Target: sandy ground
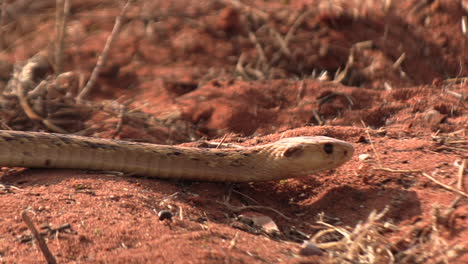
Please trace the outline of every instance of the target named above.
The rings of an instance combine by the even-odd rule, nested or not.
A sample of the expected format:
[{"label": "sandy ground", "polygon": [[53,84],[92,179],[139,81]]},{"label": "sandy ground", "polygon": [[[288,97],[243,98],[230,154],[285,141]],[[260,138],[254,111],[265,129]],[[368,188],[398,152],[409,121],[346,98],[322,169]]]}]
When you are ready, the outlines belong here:
[{"label": "sandy ground", "polygon": [[[223,141],[246,146],[268,143],[287,136],[323,135],[351,142],[357,150],[353,159],[337,169],[304,177],[275,182],[232,184],[164,180],[121,176],[110,173],[67,170],[4,168],[0,178],[0,263],[45,263],[44,257],[21,216],[25,210],[43,234],[48,247],[59,263],[468,263],[467,176],[463,162],[467,156],[468,34],[461,25],[468,15],[468,2],[451,0],[429,1],[298,1],[133,1],[95,85],[82,103],[74,100],[90,75],[124,3],[112,1],[82,0],[71,1],[64,42],[63,71],[70,74],[55,77],[55,1],[3,1],[0,23],[0,118],[3,129],[53,131],[57,126],[65,131],[84,135],[154,143],[199,146],[201,140]],[[13,72],[38,53],[47,60],[33,73],[32,88],[46,80],[45,92],[26,92],[26,102],[42,119],[33,120],[14,89]],[[304,240],[319,247],[308,257],[301,248]],[[166,209],[172,214],[171,220],[161,220],[158,214]],[[268,224],[254,223],[260,218],[267,219]],[[375,212],[384,214],[376,219]]]}]

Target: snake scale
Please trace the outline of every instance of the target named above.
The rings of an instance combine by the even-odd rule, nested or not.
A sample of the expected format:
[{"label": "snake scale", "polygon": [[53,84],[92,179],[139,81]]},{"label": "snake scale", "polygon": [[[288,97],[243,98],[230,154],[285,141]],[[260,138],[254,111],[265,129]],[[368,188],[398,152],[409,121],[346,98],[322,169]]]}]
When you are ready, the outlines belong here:
[{"label": "snake scale", "polygon": [[194,148],[151,144],[49,133],[0,130],[0,166],[39,168],[67,168],[112,171],[118,171],[152,177],[163,178],[227,182],[243,182],[277,180],[306,175],[340,166],[352,157],[355,148],[349,143],[336,139],[322,136],[312,137],[294,137],[282,139],[272,143],[250,147],[222,149]]}]

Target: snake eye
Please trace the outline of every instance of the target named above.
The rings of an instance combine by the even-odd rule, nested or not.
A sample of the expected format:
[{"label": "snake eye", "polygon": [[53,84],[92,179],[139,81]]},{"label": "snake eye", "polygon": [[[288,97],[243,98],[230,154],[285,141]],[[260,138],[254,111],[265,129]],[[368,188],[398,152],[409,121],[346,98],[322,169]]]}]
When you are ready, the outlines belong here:
[{"label": "snake eye", "polygon": [[324,144],[323,149],[327,154],[332,154],[333,152],[333,144],[329,143],[325,143],[327,144]]},{"label": "snake eye", "polygon": [[283,156],[288,157],[290,157],[298,155],[303,152],[303,148],[300,146],[292,146],[294,147],[290,147],[283,152]]}]

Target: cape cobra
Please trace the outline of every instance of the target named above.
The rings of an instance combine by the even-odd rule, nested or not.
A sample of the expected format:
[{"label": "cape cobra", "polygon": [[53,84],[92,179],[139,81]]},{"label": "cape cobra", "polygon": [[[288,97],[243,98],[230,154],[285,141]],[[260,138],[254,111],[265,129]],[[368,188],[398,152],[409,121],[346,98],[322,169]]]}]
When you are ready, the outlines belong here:
[{"label": "cape cobra", "polygon": [[0,130],[0,166],[40,168],[67,168],[112,171],[118,171],[152,177],[225,182],[243,182],[277,180],[306,175],[316,172],[335,168],[343,164],[352,157],[355,148],[349,143],[336,139],[322,136],[314,137],[295,137],[282,139],[273,143],[250,147],[222,149],[217,149],[182,147],[93,138],[80,136],[35,132],[27,132]]}]

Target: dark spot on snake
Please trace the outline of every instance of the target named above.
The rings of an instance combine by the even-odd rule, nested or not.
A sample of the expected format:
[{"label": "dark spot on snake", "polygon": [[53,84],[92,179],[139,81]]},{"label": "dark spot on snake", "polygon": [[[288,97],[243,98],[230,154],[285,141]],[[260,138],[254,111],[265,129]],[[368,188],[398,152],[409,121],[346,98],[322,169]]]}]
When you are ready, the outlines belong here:
[{"label": "dark spot on snake", "polygon": [[95,142],[87,141],[85,141],[81,142],[85,145],[86,145],[91,148],[98,149],[115,150],[119,149],[119,147],[118,146],[105,144]]},{"label": "dark spot on snake", "polygon": [[230,164],[230,166],[237,167],[242,166],[242,161],[240,160],[233,160]]},{"label": "dark spot on snake", "polygon": [[64,145],[63,142],[59,141],[52,141],[51,143],[56,146],[60,146]]},{"label": "dark spot on snake", "polygon": [[23,155],[31,157],[32,156],[33,156],[31,152],[24,151],[23,154]]},{"label": "dark spot on snake", "polygon": [[19,138],[34,139],[35,137],[33,135],[21,133],[22,134],[17,134],[18,139]]},{"label": "dark spot on snake", "polygon": [[3,137],[3,140],[8,141],[12,141],[16,139],[14,137],[10,137],[5,135],[1,136]]},{"label": "dark spot on snake", "polygon": [[301,154],[303,150],[304,149],[300,146],[294,146],[292,147],[291,147],[287,149],[283,152],[283,155],[286,157],[290,157]]},{"label": "dark spot on snake", "polygon": [[182,155],[182,153],[178,151],[175,151],[167,153],[167,155],[172,155],[177,156]]},{"label": "dark spot on snake", "polygon": [[218,152],[214,154],[219,157],[224,157],[229,155],[226,153]]},{"label": "dark spot on snake", "polygon": [[332,154],[333,152],[333,144],[329,143],[327,143],[323,145],[323,147],[324,151],[328,154]]},{"label": "dark spot on snake", "polygon": [[51,161],[48,159],[46,159],[44,163],[45,166],[48,167],[51,165]]},{"label": "dark spot on snake", "polygon": [[52,133],[49,134],[45,133],[40,133],[36,132],[38,133],[34,133],[34,135],[30,136],[29,135],[25,137],[24,134],[22,136],[26,138],[37,139],[42,139],[49,140],[56,139],[57,137],[57,135]]},{"label": "dark spot on snake", "polygon": [[201,141],[203,142],[198,142],[196,143],[196,147],[201,148],[211,148],[213,147],[206,142],[207,141]]},{"label": "dark spot on snake", "polygon": [[189,159],[194,161],[198,161],[201,159],[194,157],[189,157]]},{"label": "dark spot on snake", "polygon": [[109,140],[111,139],[107,140],[107,141],[121,145],[125,145],[130,146],[135,145],[139,145],[143,144],[140,142],[136,142],[121,140]]},{"label": "dark spot on snake", "polygon": [[63,142],[68,143],[73,143],[73,139],[66,137],[62,137],[60,138]]},{"label": "dark spot on snake", "polygon": [[250,156],[249,153],[242,153],[240,154],[246,157],[249,157]]}]

